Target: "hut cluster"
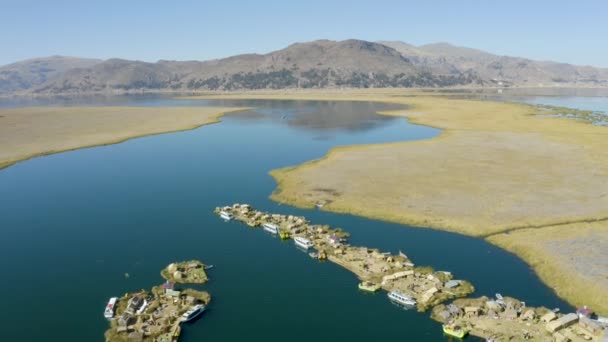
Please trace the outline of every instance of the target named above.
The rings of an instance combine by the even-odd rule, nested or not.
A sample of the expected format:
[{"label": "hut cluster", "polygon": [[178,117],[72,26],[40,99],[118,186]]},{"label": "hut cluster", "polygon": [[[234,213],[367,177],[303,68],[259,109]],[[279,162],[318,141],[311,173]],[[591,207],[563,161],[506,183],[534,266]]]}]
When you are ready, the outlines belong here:
[{"label": "hut cluster", "polygon": [[440,322],[458,325],[464,328],[472,334],[484,338],[488,341],[517,341],[528,340],[554,342],[581,341],[603,341],[606,326],[596,319],[592,319],[593,315],[589,312],[585,313],[580,310],[576,313],[563,314],[556,310],[550,310],[544,307],[527,307],[525,303],[513,298],[497,295],[495,300],[487,297],[458,299],[447,305],[439,305],[434,307],[432,311],[432,318]]},{"label": "hut cluster", "polygon": [[161,273],[161,276],[172,283],[183,283],[200,284],[205,283],[208,279],[205,270],[206,266],[199,261],[193,260],[182,262],[169,264]]},{"label": "hut cluster", "polygon": [[110,327],[105,334],[105,340],[108,342],[137,341],[163,342],[178,341],[181,332],[182,315],[197,305],[201,304],[206,305],[210,300],[210,295],[206,292],[189,289],[177,289],[174,283],[167,281],[162,285],[153,287],[151,291],[142,291],[135,293],[128,293],[118,300],[115,310],[115,316],[110,322]]},{"label": "hut cluster", "polygon": [[[429,267],[417,267],[402,251],[395,255],[366,247],[352,246],[346,241],[349,234],[339,229],[332,229],[328,226],[311,224],[304,217],[287,215],[272,214],[254,210],[249,204],[233,204],[235,205],[216,208],[215,213],[226,219],[234,219],[245,223],[251,227],[257,227],[271,224],[279,228],[279,235],[283,238],[303,237],[311,241],[317,252],[310,255],[322,259],[327,259],[351,271],[362,281],[360,288],[375,290],[381,288],[387,291],[398,291],[416,300],[419,312],[432,308],[432,318],[447,326],[458,326],[468,333],[495,342],[528,340],[565,342],[570,341],[602,341],[608,328],[608,320],[595,317],[586,311],[566,315],[541,307],[537,308],[527,307],[525,303],[513,298],[498,296],[495,300],[486,297],[474,298],[462,298],[474,292],[474,286],[466,280],[455,280],[450,272],[436,271]],[[441,304],[453,298],[459,298],[448,304]]]}]

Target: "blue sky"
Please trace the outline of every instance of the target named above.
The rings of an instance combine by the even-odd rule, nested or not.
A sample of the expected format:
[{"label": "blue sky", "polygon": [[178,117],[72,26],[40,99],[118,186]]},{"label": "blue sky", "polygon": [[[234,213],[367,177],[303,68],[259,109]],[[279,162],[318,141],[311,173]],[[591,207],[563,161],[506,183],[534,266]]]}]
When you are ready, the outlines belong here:
[{"label": "blue sky", "polygon": [[289,1],[204,1],[135,0],[109,1],[58,1],[0,0],[0,65],[23,59],[57,54],[75,56],[104,58],[117,57],[150,61],[161,59],[186,60],[202,60],[252,52],[263,53],[282,48],[292,43],[325,38],[337,40],[352,38],[371,40],[400,40],[417,45],[441,41],[486,50],[494,53],[608,67],[608,0],[548,1],[543,0],[461,1],[356,1],[327,0]]}]

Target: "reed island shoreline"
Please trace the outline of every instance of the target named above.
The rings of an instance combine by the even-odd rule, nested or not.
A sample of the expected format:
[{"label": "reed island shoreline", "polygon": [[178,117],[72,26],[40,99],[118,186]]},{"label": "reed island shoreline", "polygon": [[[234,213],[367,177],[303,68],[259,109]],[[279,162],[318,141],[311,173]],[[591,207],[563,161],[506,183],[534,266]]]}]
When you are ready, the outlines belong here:
[{"label": "reed island shoreline", "polygon": [[322,158],[299,165],[271,171],[278,185],[271,197],[275,201],[303,208],[322,206],[322,210],[352,214],[387,221],[454,232],[482,238],[517,255],[529,264],[544,282],[554,289],[559,296],[576,306],[589,305],[598,313],[608,315],[608,303],[602,300],[608,296],[608,264],[596,260],[607,260],[608,242],[608,154],[604,144],[608,139],[608,128],[562,116],[558,108],[544,108],[523,104],[447,98],[444,94],[405,90],[368,89],[352,90],[254,92],[198,96],[194,98],[290,100],[365,101],[408,105],[409,109],[378,113],[406,118],[413,123],[442,129],[442,133],[433,139],[382,144],[335,147]]}]

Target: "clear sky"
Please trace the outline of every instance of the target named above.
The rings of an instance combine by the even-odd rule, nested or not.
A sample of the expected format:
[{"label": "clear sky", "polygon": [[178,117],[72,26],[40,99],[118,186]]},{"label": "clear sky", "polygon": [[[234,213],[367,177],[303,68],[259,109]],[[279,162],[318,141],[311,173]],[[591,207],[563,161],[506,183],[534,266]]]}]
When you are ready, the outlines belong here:
[{"label": "clear sky", "polygon": [[252,52],[263,53],[282,48],[292,43],[320,39],[400,40],[417,45],[442,41],[501,54],[608,67],[608,0],[509,0],[397,1],[319,0],[243,1],[232,0],[218,1],[140,0],[104,1],[72,0],[0,0],[0,65],[23,59],[57,54],[75,56],[105,58],[115,57],[153,61],[160,59],[185,60],[202,60]]}]

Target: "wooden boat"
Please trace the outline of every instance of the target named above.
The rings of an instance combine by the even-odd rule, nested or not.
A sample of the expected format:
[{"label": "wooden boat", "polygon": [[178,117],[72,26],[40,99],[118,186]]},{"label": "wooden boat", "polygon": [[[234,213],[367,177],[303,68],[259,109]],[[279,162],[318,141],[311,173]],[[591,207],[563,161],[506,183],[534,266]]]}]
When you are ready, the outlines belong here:
[{"label": "wooden boat", "polygon": [[359,283],[358,288],[363,291],[370,292],[376,292],[381,289],[381,285],[380,284],[376,284],[368,281],[364,281],[364,282]]},{"label": "wooden boat", "polygon": [[461,339],[465,337],[468,333],[468,331],[461,327],[457,325],[451,324],[444,324],[443,327],[443,332],[448,335],[454,337]]}]

